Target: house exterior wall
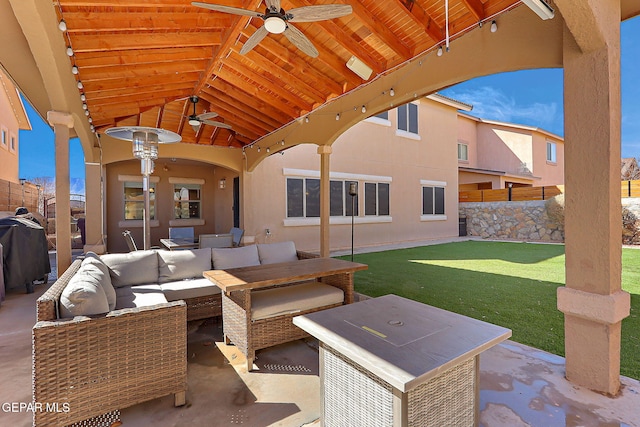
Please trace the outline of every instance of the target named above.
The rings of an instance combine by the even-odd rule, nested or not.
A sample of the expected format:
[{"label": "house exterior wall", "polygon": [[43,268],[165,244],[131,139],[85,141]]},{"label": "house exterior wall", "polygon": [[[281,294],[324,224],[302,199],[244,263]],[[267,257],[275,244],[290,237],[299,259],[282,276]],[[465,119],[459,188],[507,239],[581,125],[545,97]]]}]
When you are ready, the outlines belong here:
[{"label": "house exterior wall", "polygon": [[[15,91],[13,84],[9,81],[7,77],[0,73],[0,164],[3,166],[0,169],[0,179],[16,183],[19,181],[19,123],[12,105],[12,101],[6,91],[11,90]],[[12,138],[15,142],[12,148]],[[22,109],[21,104],[18,108]]]},{"label": "house exterior wall", "polygon": [[[458,117],[458,142],[466,144],[468,148],[468,160],[459,160],[458,164],[461,169],[459,177],[460,190],[491,189],[504,188],[508,182],[518,185],[535,186],[558,185],[564,183],[564,142],[562,138],[537,128],[482,120],[461,114]],[[556,144],[556,162],[547,161],[547,140]],[[464,169],[477,169],[477,171],[470,171]]]},{"label": "house exterior wall", "polygon": [[[155,171],[151,177],[152,182],[155,186],[155,220],[151,222],[151,245],[160,246],[160,239],[168,237],[168,227],[193,226],[195,235],[210,233],[228,233],[233,225],[233,213],[231,208],[233,204],[233,179],[237,174],[227,169],[203,163],[190,162],[186,164],[173,163],[169,160],[159,159],[156,163]],[[132,177],[141,180],[139,159],[109,164],[106,168],[106,182],[105,191],[106,207],[107,251],[112,252],[124,252],[128,251],[122,232],[127,229],[131,230],[137,245],[141,247],[143,243],[143,223],[138,220],[124,220],[124,177]],[[182,179],[191,180],[202,180],[201,195],[201,220],[186,219],[174,220],[174,184],[169,179]],[[225,178],[226,185],[224,189],[219,188],[220,178]]]},{"label": "house exterior wall", "polygon": [[[458,236],[457,186],[456,109],[428,99],[421,99],[418,105],[418,124],[419,140],[397,135],[397,116],[395,108],[389,111],[389,121],[373,119],[358,123],[339,137],[332,146],[330,166],[332,180],[357,180],[359,188],[358,199],[358,215],[355,219],[354,246],[359,247],[406,241]],[[261,163],[253,172],[245,174],[245,199],[252,205],[244,209],[245,239],[247,243],[253,240],[260,242],[294,240],[299,249],[315,251],[319,249],[319,218],[287,218],[286,177],[319,177],[320,161],[316,145],[306,144],[285,151],[284,155],[274,154]],[[389,216],[364,216],[364,182],[389,182]],[[438,183],[445,187],[445,215],[428,220],[422,216],[422,183]],[[348,249],[351,244],[351,216],[336,216],[331,218],[330,240],[332,250]],[[351,203],[350,196],[345,195],[346,203]]]}]

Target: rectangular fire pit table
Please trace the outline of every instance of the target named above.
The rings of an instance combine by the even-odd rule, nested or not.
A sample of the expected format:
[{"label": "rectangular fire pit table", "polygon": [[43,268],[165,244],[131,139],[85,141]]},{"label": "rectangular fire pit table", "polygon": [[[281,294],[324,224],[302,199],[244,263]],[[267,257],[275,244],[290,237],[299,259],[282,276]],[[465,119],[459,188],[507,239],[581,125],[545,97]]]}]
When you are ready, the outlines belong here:
[{"label": "rectangular fire pit table", "polygon": [[510,337],[511,330],[393,295],[388,295],[353,304],[295,317],[293,323],[320,341],[320,366],[323,427],[342,426],[379,427],[388,426],[473,426],[478,424],[479,364],[480,353]]}]

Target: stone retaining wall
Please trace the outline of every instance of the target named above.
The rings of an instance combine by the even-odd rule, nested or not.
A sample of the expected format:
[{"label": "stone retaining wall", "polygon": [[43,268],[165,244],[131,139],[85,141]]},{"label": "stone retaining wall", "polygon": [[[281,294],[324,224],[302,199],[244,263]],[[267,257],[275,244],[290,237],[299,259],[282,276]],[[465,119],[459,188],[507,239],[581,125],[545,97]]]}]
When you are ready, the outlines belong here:
[{"label": "stone retaining wall", "polygon": [[564,224],[549,217],[545,201],[525,201],[521,202],[507,202],[459,203],[459,217],[466,217],[467,234],[471,236],[479,236],[485,238],[512,239],[527,241],[537,241],[560,242],[564,241]]},{"label": "stone retaining wall", "polygon": [[[560,195],[555,198],[543,201],[463,203],[459,203],[459,215],[466,218],[467,235],[485,238],[510,239],[531,241],[564,242],[564,201]],[[623,210],[623,222],[622,239],[624,244],[640,244],[640,198],[622,198]]]}]

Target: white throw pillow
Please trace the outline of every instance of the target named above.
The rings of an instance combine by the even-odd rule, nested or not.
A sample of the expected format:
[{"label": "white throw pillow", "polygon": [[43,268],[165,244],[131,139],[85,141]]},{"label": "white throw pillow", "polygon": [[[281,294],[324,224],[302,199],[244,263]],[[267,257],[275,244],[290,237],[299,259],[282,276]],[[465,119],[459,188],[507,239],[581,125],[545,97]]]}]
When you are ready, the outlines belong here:
[{"label": "white throw pillow", "polygon": [[157,283],[158,279],[158,257],[155,250],[145,250],[141,251],[134,251],[127,253],[121,253],[105,254],[100,257],[103,262],[109,267],[112,283],[114,287],[128,286],[152,283]]},{"label": "white throw pillow", "polygon": [[200,249],[171,251],[158,251],[159,284],[163,283],[185,279],[198,278],[202,278],[202,272],[212,269],[212,265],[211,248],[204,248]]},{"label": "white throw pillow", "polygon": [[98,272],[94,269],[85,270],[87,273],[93,275],[99,282],[102,286],[106,296],[109,306],[109,310],[115,309],[116,303],[116,293],[111,281],[109,269],[99,258],[91,257],[87,257],[82,262],[81,266],[92,265],[98,268]]},{"label": "white throw pillow", "polygon": [[244,267],[249,266],[260,265],[260,262],[256,245],[247,246],[232,248],[212,248],[212,260],[214,269],[224,269]]},{"label": "white throw pillow", "polygon": [[263,264],[269,264],[293,261],[297,261],[298,259],[294,241],[287,241],[283,242],[266,244],[257,244],[260,263]]},{"label": "white throw pillow", "polygon": [[105,313],[109,312],[109,306],[107,298],[101,283],[95,278],[101,274],[99,267],[90,264],[81,267],[71,279],[63,291],[60,298],[60,316],[64,318]]}]

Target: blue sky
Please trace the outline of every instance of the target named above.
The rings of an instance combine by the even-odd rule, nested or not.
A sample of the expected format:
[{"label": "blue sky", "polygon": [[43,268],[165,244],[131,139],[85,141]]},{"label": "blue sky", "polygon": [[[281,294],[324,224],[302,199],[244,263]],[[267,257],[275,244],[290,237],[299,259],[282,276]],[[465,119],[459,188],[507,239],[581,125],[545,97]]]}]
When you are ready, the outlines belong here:
[{"label": "blue sky", "polygon": [[[539,127],[563,137],[563,78],[561,69],[542,69],[505,73],[474,79],[451,87],[441,92],[442,94],[473,105],[473,109],[470,114],[481,118]],[[622,129],[622,157],[640,157],[640,16],[621,23]],[[52,130],[34,111],[30,106],[26,105],[33,131],[20,131],[20,178],[53,177],[55,173],[54,148],[54,138]],[[75,139],[70,142],[70,173],[72,181],[72,193],[83,190],[84,173],[83,154],[79,141]]]}]

